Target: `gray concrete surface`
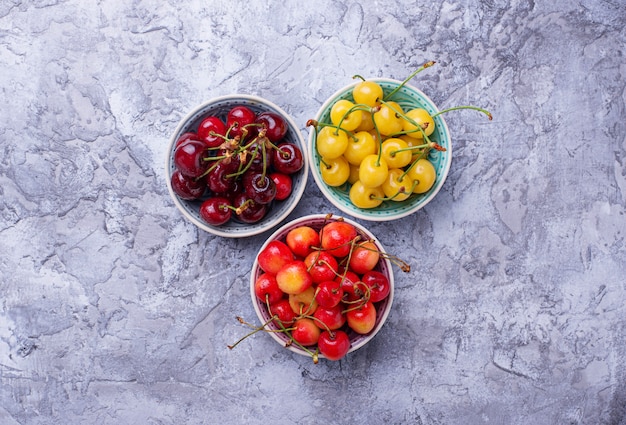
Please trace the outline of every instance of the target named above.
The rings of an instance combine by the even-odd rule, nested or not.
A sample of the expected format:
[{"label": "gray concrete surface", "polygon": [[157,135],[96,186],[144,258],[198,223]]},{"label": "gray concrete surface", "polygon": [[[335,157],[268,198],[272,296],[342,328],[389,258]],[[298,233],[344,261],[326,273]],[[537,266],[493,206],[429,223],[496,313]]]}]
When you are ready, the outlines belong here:
[{"label": "gray concrete surface", "polygon": [[[625,3],[621,0],[540,1],[372,1],[270,2],[62,0],[4,0],[0,5],[0,116],[0,425],[63,424],[622,424],[626,423],[625,313],[626,229]],[[372,343],[340,362],[314,364],[281,348],[268,335],[258,334],[230,352],[226,347],[247,331],[234,317],[256,320],[248,293],[248,270],[265,234],[245,240],[224,240],[197,230],[179,215],[166,191],[164,164],[169,135],[190,108],[212,97],[239,92],[264,96],[287,110],[302,127],[331,93],[351,81],[354,74],[402,79],[427,60],[439,62],[413,82],[443,107],[474,103],[493,112],[492,123],[472,111],[457,111],[446,116],[453,138],[454,157],[448,180],[436,200],[407,220],[368,224],[388,250],[413,264],[409,275],[396,271],[396,302],[386,325]],[[311,182],[292,218],[313,212],[336,212]]]}]

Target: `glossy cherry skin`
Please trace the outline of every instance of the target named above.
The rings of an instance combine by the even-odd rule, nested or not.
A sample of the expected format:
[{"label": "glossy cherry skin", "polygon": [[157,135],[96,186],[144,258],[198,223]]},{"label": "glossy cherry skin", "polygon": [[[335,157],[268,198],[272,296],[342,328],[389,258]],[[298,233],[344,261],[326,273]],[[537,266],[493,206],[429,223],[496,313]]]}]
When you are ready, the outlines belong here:
[{"label": "glossy cherry skin", "polygon": [[318,231],[309,226],[303,225],[305,226],[299,226],[290,230],[287,234],[285,238],[286,243],[295,255],[304,258],[320,246],[320,240]]},{"label": "glossy cherry skin", "polygon": [[177,147],[183,143],[184,142],[191,139],[196,140],[200,140],[201,142],[201,139],[196,133],[192,132],[186,132],[182,134],[181,134],[177,140],[175,144],[175,147]]},{"label": "glossy cherry skin", "polygon": [[313,251],[305,257],[304,261],[314,282],[317,283],[328,280],[332,280],[337,276],[338,264],[336,259],[330,253],[323,251]]},{"label": "glossy cherry skin", "polygon": [[262,141],[256,141],[247,145],[245,155],[246,159],[245,164],[248,165],[248,170],[259,171],[268,171],[272,166],[272,158],[271,151],[266,147]]},{"label": "glossy cherry skin", "polygon": [[219,162],[209,173],[207,179],[207,185],[211,191],[217,194],[226,194],[230,192],[235,186],[235,179],[229,175],[233,172],[232,171],[227,163]]},{"label": "glossy cherry skin", "polygon": [[195,200],[200,198],[204,194],[206,187],[206,182],[204,178],[200,179],[191,178],[182,174],[177,168],[172,174],[171,179],[171,185],[173,190],[180,199],[187,200]]},{"label": "glossy cherry skin", "polygon": [[344,221],[336,221],[325,224],[320,232],[321,246],[331,254],[336,257],[343,257],[347,256],[352,248],[352,242],[357,238],[358,234],[356,228],[351,224]]},{"label": "glossy cherry skin", "polygon": [[340,276],[334,279],[340,283],[342,288],[343,294],[343,300],[348,301],[355,301],[361,299],[364,295],[364,284],[360,281],[360,277],[355,273],[349,270],[345,272],[340,272]]},{"label": "glossy cherry skin", "polygon": [[271,142],[276,143],[280,142],[286,134],[288,130],[288,126],[285,120],[279,115],[270,111],[266,111],[261,113],[257,116],[255,121],[257,124],[261,124],[261,128],[264,128],[266,131],[266,136]]},{"label": "glossy cherry skin", "polygon": [[269,177],[273,180],[276,186],[276,194],[275,199],[281,201],[286,199],[291,195],[292,191],[293,182],[291,176],[283,173],[273,172],[275,173],[271,173]]},{"label": "glossy cherry skin", "polygon": [[342,301],[343,293],[343,289],[340,281],[332,280],[318,282],[316,294],[316,299],[320,307],[329,308],[337,306]]},{"label": "glossy cherry skin", "polygon": [[302,168],[304,164],[303,156],[302,152],[298,146],[292,143],[281,143],[272,152],[272,163],[275,170],[276,171],[286,174],[294,174]]},{"label": "glossy cherry skin", "polygon": [[346,332],[339,330],[329,332],[324,330],[318,338],[318,347],[322,355],[329,360],[334,361],[340,360],[342,358],[347,354],[351,346],[350,340]]},{"label": "glossy cherry skin", "polygon": [[174,155],[174,163],[177,169],[183,174],[193,178],[200,177],[208,169],[208,163],[203,159],[206,155],[206,146],[203,142],[196,140],[190,139],[185,141],[175,148]]},{"label": "glossy cherry skin", "polygon": [[209,224],[216,226],[219,226],[230,221],[232,214],[231,204],[229,200],[223,197],[214,196],[207,199],[201,204],[199,212],[202,219]]},{"label": "glossy cherry skin", "polygon": [[242,166],[240,158],[238,155],[231,155],[231,156],[219,160],[223,168],[230,174],[234,174],[238,173]]},{"label": "glossy cherry skin", "polygon": [[243,138],[244,133],[248,134],[252,131],[252,127],[246,127],[255,122],[256,116],[255,112],[246,106],[240,105],[232,108],[227,114],[226,127],[230,130],[227,130],[229,138],[239,137]]},{"label": "glossy cherry skin", "polygon": [[346,319],[350,328],[357,333],[362,334],[366,334],[373,330],[376,324],[376,319],[377,315],[376,310],[372,302],[368,301],[361,305],[357,308],[350,310],[346,313]]},{"label": "glossy cherry skin", "polygon": [[315,323],[313,319],[304,317],[296,320],[292,331],[292,335],[293,339],[299,343],[304,346],[310,346],[316,344],[318,341],[321,331]]},{"label": "glossy cherry skin", "polygon": [[224,136],[226,132],[226,126],[220,118],[215,116],[208,116],[201,121],[197,130],[198,135],[209,147],[214,148],[218,147],[225,141],[224,138],[219,136]]},{"label": "glossy cherry skin", "polygon": [[390,283],[387,277],[382,273],[375,270],[372,270],[367,272],[362,276],[361,281],[369,287],[370,301],[373,302],[378,302],[384,300],[389,295],[390,291]]},{"label": "glossy cherry skin", "polygon": [[243,184],[241,179],[235,178],[232,185],[227,191],[220,194],[230,200],[232,204],[236,196],[239,195],[244,192],[243,188]]},{"label": "glossy cherry skin", "polygon": [[316,324],[322,329],[326,329],[335,330],[341,328],[346,322],[346,318],[342,311],[344,306],[338,305],[329,308],[318,306],[314,313],[314,317],[316,320]]},{"label": "glossy cherry skin", "polygon": [[277,320],[281,322],[284,327],[290,326],[296,321],[297,315],[293,310],[288,300],[286,299],[282,299],[270,305],[270,309],[269,311],[272,316],[277,316]]},{"label": "glossy cherry skin", "polygon": [[264,303],[272,304],[277,302],[283,298],[283,293],[278,286],[275,275],[270,273],[264,273],[257,278],[255,282],[254,289],[256,297]]},{"label": "glossy cherry skin", "polygon": [[253,171],[245,173],[242,180],[245,193],[246,193],[249,198],[260,204],[268,204],[274,200],[276,195],[276,186],[273,180],[267,174],[263,174],[262,172]]},{"label": "glossy cherry skin", "polygon": [[235,197],[233,203],[233,207],[241,210],[236,216],[239,220],[245,223],[252,224],[256,223],[263,219],[267,213],[268,209],[267,204],[259,204],[251,199],[243,192]]},{"label": "glossy cherry skin", "polygon": [[260,268],[265,272],[276,275],[281,268],[295,259],[294,255],[288,246],[283,242],[278,240],[274,240],[269,242],[263,250],[258,254],[257,259]]}]

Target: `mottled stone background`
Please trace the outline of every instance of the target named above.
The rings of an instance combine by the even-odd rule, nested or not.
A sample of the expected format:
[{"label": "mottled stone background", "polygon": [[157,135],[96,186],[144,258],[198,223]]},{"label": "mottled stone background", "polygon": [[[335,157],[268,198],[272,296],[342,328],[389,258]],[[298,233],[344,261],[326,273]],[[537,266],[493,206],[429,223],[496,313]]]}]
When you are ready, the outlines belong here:
[{"label": "mottled stone background", "polygon": [[[62,424],[581,424],[626,424],[626,244],[626,57],[626,4],[623,0],[343,1],[3,0],[0,4],[0,257],[0,421],[1,425]],[[306,123],[329,95],[352,80],[352,76],[403,78],[429,59],[438,63],[412,81],[443,108],[471,103],[492,111],[493,122],[473,111],[454,111],[446,119],[453,135],[453,164],[443,190],[429,206],[403,221],[368,224],[388,250],[412,263],[412,273],[396,272],[396,296],[390,319],[372,343],[339,362],[314,364],[281,348],[268,335],[258,334],[231,351],[225,347],[247,332],[234,316],[256,320],[248,294],[248,270],[265,234],[245,240],[225,240],[197,230],[176,209],[166,190],[164,163],[170,134],[189,109],[214,96],[239,92],[263,96],[289,111],[307,136]],[[336,212],[310,180],[303,200],[291,217],[322,211]]]}]

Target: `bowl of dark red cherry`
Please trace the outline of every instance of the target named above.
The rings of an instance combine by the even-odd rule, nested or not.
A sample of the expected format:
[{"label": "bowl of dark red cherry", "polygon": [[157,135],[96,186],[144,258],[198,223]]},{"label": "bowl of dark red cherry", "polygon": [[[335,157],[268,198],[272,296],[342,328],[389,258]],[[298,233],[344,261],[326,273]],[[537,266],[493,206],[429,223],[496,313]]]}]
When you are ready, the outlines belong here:
[{"label": "bowl of dark red cherry", "polygon": [[235,238],[252,236],[266,231],[278,225],[293,211],[303,194],[308,176],[308,164],[304,139],[298,127],[290,116],[277,105],[265,99],[250,95],[238,94],[215,98],[196,107],[182,119],[171,137],[166,162],[167,184],[169,192],[176,206],[187,219],[201,229],[218,236]]}]

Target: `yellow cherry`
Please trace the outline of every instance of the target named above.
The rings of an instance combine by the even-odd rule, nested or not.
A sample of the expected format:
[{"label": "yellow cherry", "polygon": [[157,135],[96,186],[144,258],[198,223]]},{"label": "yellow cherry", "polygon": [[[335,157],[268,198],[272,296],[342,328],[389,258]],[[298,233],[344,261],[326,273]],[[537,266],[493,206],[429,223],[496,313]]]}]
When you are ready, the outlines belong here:
[{"label": "yellow cherry", "polygon": [[359,167],[359,179],[362,184],[369,187],[378,187],[384,182],[387,177],[388,171],[388,166],[386,162],[383,158],[378,158],[378,155],[374,154],[365,157]]},{"label": "yellow cherry", "polygon": [[326,126],[321,129],[317,135],[316,142],[316,148],[318,153],[323,157],[329,159],[333,159],[343,155],[348,145],[348,137],[346,132],[332,127]]},{"label": "yellow cherry", "polygon": [[401,168],[407,165],[411,162],[412,152],[406,148],[408,148],[408,144],[403,140],[399,138],[388,138],[382,143],[381,150],[382,148],[381,155],[385,160],[390,168]]},{"label": "yellow cherry", "polygon": [[383,89],[378,83],[371,81],[366,81],[359,82],[353,89],[353,97],[356,103],[361,104],[367,105],[371,107],[376,106],[379,101],[383,99]]},{"label": "yellow cherry", "polygon": [[380,109],[374,113],[374,122],[382,135],[389,136],[398,133],[402,131],[402,119],[399,114],[403,114],[402,108],[395,102],[387,102],[381,105],[380,104]]},{"label": "yellow cherry", "polygon": [[394,201],[404,201],[411,195],[414,182],[408,175],[404,175],[404,170],[396,168],[389,170],[388,176],[381,186],[386,197]]},{"label": "yellow cherry", "polygon": [[413,193],[424,193],[431,189],[436,179],[436,171],[432,163],[423,157],[417,161],[407,172],[407,176],[417,182],[417,183],[413,190]]},{"label": "yellow cherry", "polygon": [[368,209],[374,208],[380,205],[385,195],[381,187],[367,187],[360,181],[356,181],[351,187],[349,194],[350,199],[353,204],[359,208]]},{"label": "yellow cherry", "polygon": [[[435,122],[431,115],[424,109],[420,108],[409,110],[405,115],[406,117],[414,122],[413,123],[403,117],[402,122],[402,126],[404,131],[410,136],[419,139],[423,139],[423,135],[429,136],[435,131]],[[419,125],[423,129],[424,135],[419,129],[415,124]]]},{"label": "yellow cherry", "polygon": [[323,158],[320,162],[320,173],[324,182],[330,186],[335,187],[343,185],[348,179],[350,175],[350,166],[346,159],[342,156],[331,159]]},{"label": "yellow cherry", "polygon": [[365,131],[361,131],[354,134],[354,138],[348,138],[348,145],[343,155],[350,164],[359,165],[366,156],[377,153],[376,142],[370,133]]},{"label": "yellow cherry", "polygon": [[361,124],[363,111],[358,109],[351,109],[355,106],[354,103],[346,99],[340,99],[333,104],[330,113],[330,117],[333,125],[338,126],[348,131],[353,131]]}]

